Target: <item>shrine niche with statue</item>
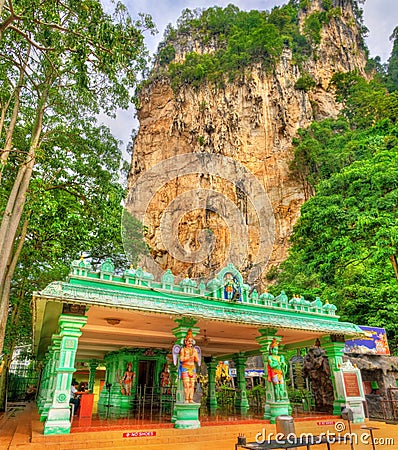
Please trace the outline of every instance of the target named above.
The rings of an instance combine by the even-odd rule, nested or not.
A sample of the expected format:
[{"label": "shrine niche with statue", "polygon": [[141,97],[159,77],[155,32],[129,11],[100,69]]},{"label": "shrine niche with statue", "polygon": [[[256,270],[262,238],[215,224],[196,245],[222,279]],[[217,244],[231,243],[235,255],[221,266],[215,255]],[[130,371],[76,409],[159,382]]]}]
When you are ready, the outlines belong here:
[{"label": "shrine niche with statue", "polygon": [[[242,274],[230,263],[208,282],[186,278],[178,280],[168,269],[158,282],[151,273],[140,267],[127,269],[123,274],[115,273],[113,262],[107,259],[98,271],[94,271],[87,260],[73,261],[68,281],[55,281],[33,296],[34,319],[34,352],[43,365],[43,373],[37,403],[45,434],[70,433],[69,387],[78,362],[84,362],[90,369],[90,379],[95,380],[97,367],[107,371],[100,387],[94,383],[94,408],[100,417],[110,420],[124,417],[133,418],[161,417],[173,422],[176,427],[196,428],[200,426],[198,410],[202,407],[211,415],[220,413],[216,392],[216,373],[220,361],[232,361],[235,372],[233,406],[234,412],[245,416],[250,412],[245,371],[248,358],[261,355],[267,374],[266,402],[263,406],[263,417],[274,422],[278,415],[292,412],[285,383],[286,369],[286,355],[297,349],[311,347],[317,339],[328,358],[333,393],[332,410],[334,414],[340,414],[344,400],[336,388],[336,378],[342,363],[344,340],[363,336],[363,331],[355,324],[339,321],[335,306],[318,298],[311,302],[297,295],[291,299],[283,292],[275,297],[266,291],[258,292],[245,283]],[[203,359],[207,370],[206,394],[198,395],[194,374]],[[184,351],[187,334],[193,345]],[[179,364],[185,357],[187,352],[192,362]]]}]

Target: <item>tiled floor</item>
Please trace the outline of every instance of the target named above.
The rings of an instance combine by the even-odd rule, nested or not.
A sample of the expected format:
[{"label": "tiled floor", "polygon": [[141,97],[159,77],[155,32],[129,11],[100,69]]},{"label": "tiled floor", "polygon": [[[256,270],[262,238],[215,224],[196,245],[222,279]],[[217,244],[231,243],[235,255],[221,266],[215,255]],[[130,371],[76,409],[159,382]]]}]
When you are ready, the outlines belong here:
[{"label": "tiled floor", "polygon": [[[194,450],[234,450],[238,434],[244,434],[249,442],[275,436],[277,427],[257,418],[241,419],[237,417],[223,417],[201,418],[201,428],[196,430],[176,430],[170,422],[160,423],[151,423],[144,421],[105,421],[93,420],[90,427],[74,420],[71,434],[60,436],[43,436],[43,426],[33,403],[22,409],[16,409],[0,419],[0,450],[57,450],[110,449],[115,450],[124,449],[169,450],[173,449]],[[371,425],[378,428],[373,432],[376,439],[375,450],[398,450],[398,425],[390,425],[383,422],[367,422],[363,424],[351,424],[354,441],[352,445],[348,443],[331,445],[331,450],[373,450],[368,430],[360,429],[364,425]],[[332,432],[344,436],[349,431],[347,423],[335,416],[314,415],[306,417],[298,416],[294,418],[295,434],[308,433],[317,435],[328,432],[332,442]],[[326,444],[310,448],[314,450],[326,450]]]}]

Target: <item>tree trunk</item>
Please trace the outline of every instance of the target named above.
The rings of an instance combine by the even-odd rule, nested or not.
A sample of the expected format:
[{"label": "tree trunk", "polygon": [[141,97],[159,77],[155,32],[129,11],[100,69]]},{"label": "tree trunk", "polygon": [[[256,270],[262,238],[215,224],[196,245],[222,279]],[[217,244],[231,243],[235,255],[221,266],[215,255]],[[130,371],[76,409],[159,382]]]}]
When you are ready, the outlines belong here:
[{"label": "tree trunk", "polygon": [[[1,376],[0,377],[0,411],[6,411],[8,380],[9,369],[12,361],[12,357],[16,346],[16,339],[11,339],[12,344],[4,358],[4,364]],[[18,326],[20,318],[20,304],[23,300],[25,293],[23,288],[19,295],[18,303],[13,310],[10,320],[14,330],[16,330]]]},{"label": "tree trunk", "polygon": [[[32,137],[29,152],[24,163],[20,168],[9,197],[6,209],[3,215],[0,231],[0,293],[7,290],[6,285],[9,274],[9,270],[8,263],[14,252],[14,243],[23,212],[34,165],[36,160],[36,153],[39,147],[39,143],[42,127],[45,108],[48,96],[48,92],[50,80],[48,80],[47,91],[44,90],[38,106],[35,121],[32,132]],[[4,342],[4,332],[6,323],[0,322],[0,352],[2,351]],[[4,312],[4,308],[8,308],[8,297],[0,296],[0,311]]]},{"label": "tree trunk", "polygon": [[20,107],[20,95],[24,80],[25,76],[25,72],[27,65],[28,58],[30,57],[30,46],[26,58],[23,65],[20,69],[20,73],[18,83],[15,88],[12,96],[16,98],[15,99],[11,119],[6,133],[5,144],[3,149],[0,155],[0,181],[1,183],[2,174],[12,148],[12,142],[14,131],[18,116]]},{"label": "tree trunk", "polygon": [[4,356],[3,361],[4,362],[1,375],[0,376],[0,411],[6,411],[7,385],[9,368],[12,360],[12,355],[8,354]]},{"label": "tree trunk", "polygon": [[[26,199],[26,196],[35,159],[32,157],[29,161],[25,163],[20,168],[9,198],[2,220],[0,231],[0,292],[2,292],[4,283],[7,276],[8,268],[8,263],[13,253],[14,242],[22,215]],[[0,352],[2,347],[0,343]],[[0,302],[3,302],[2,297]]]},{"label": "tree trunk", "polygon": [[0,298],[3,300],[0,304],[0,342],[3,343],[5,335],[8,314],[11,283],[18,260],[26,237],[28,225],[28,221],[27,218],[24,222],[22,229],[21,234],[19,238],[15,252],[9,265],[6,277],[4,284],[0,288]]},{"label": "tree trunk", "polygon": [[396,280],[398,283],[398,267],[397,256],[395,255],[390,255],[390,260],[392,264]]},{"label": "tree trunk", "polygon": [[0,14],[1,16],[4,7],[5,1],[6,0],[0,0]]}]

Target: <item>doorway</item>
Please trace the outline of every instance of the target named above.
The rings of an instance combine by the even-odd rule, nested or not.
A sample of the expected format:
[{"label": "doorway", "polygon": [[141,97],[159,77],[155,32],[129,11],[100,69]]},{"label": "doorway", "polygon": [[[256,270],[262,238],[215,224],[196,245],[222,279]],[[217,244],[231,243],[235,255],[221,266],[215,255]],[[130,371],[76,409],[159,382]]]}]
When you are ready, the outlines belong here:
[{"label": "doorway", "polygon": [[154,360],[141,360],[143,361],[139,361],[138,374],[138,380],[137,385],[142,387],[144,386],[149,387],[153,387],[154,385],[154,378],[156,361]]}]

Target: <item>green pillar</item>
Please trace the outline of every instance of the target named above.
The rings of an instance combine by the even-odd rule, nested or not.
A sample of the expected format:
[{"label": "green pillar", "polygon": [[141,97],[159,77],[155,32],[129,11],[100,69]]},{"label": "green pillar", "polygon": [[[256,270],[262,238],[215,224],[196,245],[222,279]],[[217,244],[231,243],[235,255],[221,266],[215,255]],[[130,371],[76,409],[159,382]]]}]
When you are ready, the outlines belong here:
[{"label": "green pillar", "polygon": [[121,353],[116,353],[112,355],[111,376],[111,381],[112,385],[110,391],[110,404],[112,405],[109,410],[109,414],[108,417],[115,418],[126,417],[128,413],[129,405],[129,399],[122,395],[121,389],[120,380],[123,376],[125,370],[124,363],[123,359],[121,357]]},{"label": "green pillar", "polygon": [[52,405],[56,383],[57,372],[56,370],[59,362],[59,358],[61,345],[61,337],[58,335],[53,335],[52,340],[52,345],[49,349],[50,356],[48,376],[46,385],[46,389],[44,401],[42,408],[40,412],[40,421],[44,421],[48,418],[48,413]]},{"label": "green pillar", "polygon": [[235,363],[237,374],[237,379],[238,395],[236,399],[235,406],[242,414],[246,414],[249,408],[249,405],[247,397],[246,385],[245,370],[247,358],[244,354],[238,354],[233,356],[233,360]]},{"label": "green pillar", "polygon": [[216,372],[218,361],[213,358],[207,358],[206,365],[207,363],[208,379],[208,390],[207,405],[211,415],[215,412],[217,408],[216,387]]},{"label": "green pillar", "polygon": [[[268,420],[272,423],[275,423],[277,415],[289,415],[291,408],[289,400],[286,391],[286,385],[284,381],[284,395],[282,399],[277,399],[276,397],[273,383],[267,379],[266,382],[266,401],[264,415],[264,419]],[[267,375],[268,357],[271,343],[275,340],[278,344],[282,340],[281,336],[276,336],[277,329],[266,328],[264,329],[259,329],[260,336],[257,339],[263,359],[265,372]]]},{"label": "green pillar", "polygon": [[178,367],[172,363],[169,365],[170,377],[170,385],[176,389],[178,385]]},{"label": "green pillar", "polygon": [[82,333],[81,329],[87,323],[87,317],[62,314],[59,319],[59,323],[61,343],[59,358],[59,362],[56,371],[55,389],[53,395],[53,401],[48,413],[44,428],[44,435],[57,434],[68,434],[70,431],[70,405],[69,405],[72,376],[75,371],[74,365],[78,344],[78,340]]},{"label": "green pillar", "polygon": [[47,393],[49,376],[51,360],[51,356],[49,352],[47,352],[42,362],[42,368],[40,384],[38,399],[37,404],[38,410],[41,415],[41,411],[42,412],[46,397]]},{"label": "green pillar", "polygon": [[98,366],[98,361],[94,360],[91,360],[89,364],[89,375],[88,388],[91,393],[95,392],[94,391],[95,380],[96,370]]},{"label": "green pillar", "polygon": [[100,419],[107,419],[109,415],[109,409],[108,405],[111,404],[110,399],[110,390],[109,385],[112,381],[111,372],[111,368],[112,354],[107,354],[104,359],[105,366],[106,368],[105,383],[100,393],[97,405],[97,409]]},{"label": "green pillar", "polygon": [[321,346],[325,351],[328,358],[330,369],[331,379],[334,393],[333,412],[334,415],[341,415],[341,408],[345,405],[345,401],[344,397],[339,396],[338,391],[336,387],[336,372],[340,371],[340,367],[342,364],[343,351],[345,344],[345,339],[343,335],[331,335],[320,338]]}]

